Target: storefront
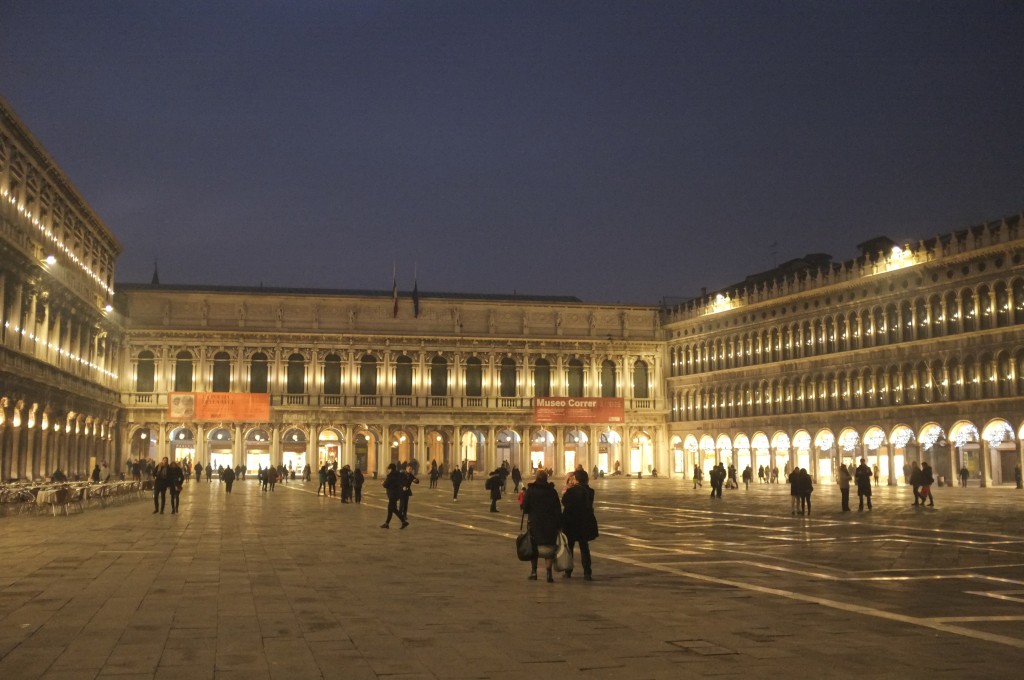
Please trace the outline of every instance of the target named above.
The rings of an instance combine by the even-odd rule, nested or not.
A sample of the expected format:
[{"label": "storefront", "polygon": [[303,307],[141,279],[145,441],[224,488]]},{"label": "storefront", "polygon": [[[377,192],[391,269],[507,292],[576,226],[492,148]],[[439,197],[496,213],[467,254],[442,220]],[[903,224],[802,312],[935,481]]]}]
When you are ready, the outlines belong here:
[{"label": "storefront", "polygon": [[217,428],[210,431],[207,437],[207,453],[208,461],[203,463],[205,467],[207,462],[216,470],[218,466],[235,467],[235,461],[232,436],[231,430],[227,428]]}]

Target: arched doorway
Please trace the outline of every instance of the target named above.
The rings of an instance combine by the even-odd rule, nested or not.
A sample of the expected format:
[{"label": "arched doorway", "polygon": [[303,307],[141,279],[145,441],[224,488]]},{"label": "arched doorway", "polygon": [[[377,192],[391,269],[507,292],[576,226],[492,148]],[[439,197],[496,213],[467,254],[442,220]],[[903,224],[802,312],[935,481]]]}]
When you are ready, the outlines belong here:
[{"label": "arched doorway", "polygon": [[653,439],[647,431],[640,431],[632,437],[630,456],[630,474],[651,474],[654,469],[654,444]]},{"label": "arched doorway", "polygon": [[448,438],[447,434],[441,430],[435,429],[427,432],[425,441],[427,464],[428,466],[432,463],[436,464],[443,475],[447,475],[451,469],[452,462],[449,455]]},{"label": "arched doorway", "polygon": [[913,430],[905,424],[895,426],[889,436],[889,443],[893,454],[894,474],[898,485],[908,485],[911,468],[911,459],[917,461],[917,453],[913,449],[915,439]]},{"label": "arched doorway", "polygon": [[483,468],[485,463],[484,458],[484,452],[485,438],[482,432],[478,430],[463,431],[460,444],[460,465],[464,463],[467,473],[471,470],[475,472],[487,472]]},{"label": "arched doorway", "polygon": [[714,441],[710,435],[703,435],[700,439],[699,445],[700,453],[700,464],[704,474],[704,479],[710,479],[710,472],[717,464],[717,452]]},{"label": "arched doorway", "polygon": [[327,464],[328,466],[338,468],[341,464],[342,452],[342,448],[344,441],[342,434],[335,428],[325,428],[318,433],[317,459],[317,467]]},{"label": "arched doorway", "polygon": [[530,468],[531,474],[536,472],[538,468],[552,468],[554,437],[552,433],[544,428],[531,435],[530,450]]},{"label": "arched doorway", "polygon": [[307,462],[307,436],[304,430],[297,428],[291,428],[284,433],[281,440],[282,462],[288,475],[301,475]]},{"label": "arched doorway", "polygon": [[989,464],[990,475],[992,484],[1015,483],[1015,468],[1019,460],[1019,454],[1013,429],[1008,422],[1002,419],[995,419],[985,425],[981,437],[988,449],[988,456],[986,460]]},{"label": "arched doorway", "polygon": [[196,452],[196,447],[195,436],[193,432],[190,428],[182,426],[172,430],[169,435],[169,456],[170,460],[175,460],[183,462],[195,460]]},{"label": "arched doorway", "polygon": [[589,439],[586,433],[580,430],[569,430],[565,432],[563,462],[565,472],[575,470],[578,466],[582,466],[584,470],[589,470],[590,466],[589,443]]},{"label": "arched doorway", "polygon": [[[261,469],[265,469],[271,467],[271,440],[266,430],[262,428],[253,428],[245,434],[244,451],[244,458],[247,472],[257,472]],[[231,459],[228,454],[219,454],[211,448],[211,462],[216,469],[218,463],[213,461],[222,461]]]},{"label": "arched doorway", "polygon": [[[985,480],[982,475],[980,437],[976,426],[971,421],[959,421],[950,429],[949,440],[956,470],[966,467],[969,474],[969,478],[979,480],[980,485],[985,486]],[[952,479],[952,476],[944,476],[946,480]]]},{"label": "arched doorway", "polygon": [[837,469],[840,462],[835,457],[835,438],[831,430],[825,429],[820,431],[815,435],[814,446],[819,451],[817,468],[818,470],[818,480],[829,480],[836,481],[838,472]]},{"label": "arched doorway", "polygon": [[616,430],[610,428],[599,435],[599,439],[598,460],[597,464],[599,469],[602,474],[622,474],[620,454],[621,437]]},{"label": "arched doorway", "polygon": [[353,436],[353,447],[354,463],[356,468],[364,470],[366,474],[378,478],[380,469],[379,452],[379,440],[377,433],[367,428],[356,430]]},{"label": "arched doorway", "polygon": [[873,474],[873,481],[875,486],[886,484],[890,477],[890,463],[885,433],[880,427],[872,426],[865,430],[862,440],[866,461]]},{"label": "arched doorway", "polygon": [[[755,462],[758,469],[765,468],[766,481],[773,481],[773,473],[770,443],[766,434],[762,432],[756,432],[751,439],[751,447],[754,454]],[[774,481],[778,481],[776,476]]]},{"label": "arched doorway", "polygon": [[751,468],[752,479],[757,479],[756,470],[754,470],[750,441],[746,435],[741,433],[736,435],[733,440],[733,448],[737,469],[740,474],[740,478],[742,478],[742,473],[747,467]]},{"label": "arched doorway", "polygon": [[772,448],[774,452],[775,466],[779,471],[780,476],[783,480],[787,479],[793,468],[793,462],[791,459],[791,441],[789,435],[781,431],[774,434],[772,440]]}]

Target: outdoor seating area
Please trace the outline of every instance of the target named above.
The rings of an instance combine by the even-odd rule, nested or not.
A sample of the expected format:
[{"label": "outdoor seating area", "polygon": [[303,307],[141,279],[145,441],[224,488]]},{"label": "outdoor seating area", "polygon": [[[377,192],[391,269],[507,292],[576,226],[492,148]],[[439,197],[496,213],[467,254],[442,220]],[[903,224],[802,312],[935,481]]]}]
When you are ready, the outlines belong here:
[{"label": "outdoor seating area", "polygon": [[88,508],[99,508],[139,500],[142,496],[142,483],[133,481],[106,483],[76,482],[66,483],[13,483],[0,485],[0,516],[20,514],[49,514],[54,517],[62,514],[67,517],[73,509],[83,513]]}]

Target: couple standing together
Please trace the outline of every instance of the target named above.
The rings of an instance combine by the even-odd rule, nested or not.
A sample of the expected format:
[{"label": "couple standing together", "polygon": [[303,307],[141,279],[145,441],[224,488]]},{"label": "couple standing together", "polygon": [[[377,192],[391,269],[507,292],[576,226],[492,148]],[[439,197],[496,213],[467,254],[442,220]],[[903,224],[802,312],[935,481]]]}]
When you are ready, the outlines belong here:
[{"label": "couple standing together", "polygon": [[[568,550],[571,555],[577,542],[580,547],[580,554],[585,580],[592,580],[591,557],[588,543],[598,537],[598,528],[593,509],[594,491],[589,485],[589,474],[581,468],[574,473],[575,483],[565,491],[560,501],[554,485],[548,481],[548,473],[543,469],[538,469],[535,481],[527,486],[523,497],[522,506],[523,513],[528,516],[528,530],[537,549],[531,560],[530,580],[537,580],[538,559],[544,557],[548,583],[553,582],[552,563],[556,553],[559,533],[564,531],[568,540]],[[564,572],[565,578],[571,578],[572,568]]]}]

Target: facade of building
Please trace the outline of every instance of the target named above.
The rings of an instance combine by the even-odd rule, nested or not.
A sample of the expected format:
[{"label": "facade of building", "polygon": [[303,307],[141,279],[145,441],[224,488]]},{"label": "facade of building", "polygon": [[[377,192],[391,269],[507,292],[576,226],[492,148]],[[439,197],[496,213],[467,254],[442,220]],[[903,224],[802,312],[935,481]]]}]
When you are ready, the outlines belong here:
[{"label": "facade of building", "polygon": [[0,99],[0,319],[0,480],[46,477],[56,469],[85,473],[90,461],[112,459],[117,453],[117,425],[121,414],[118,371],[123,326],[111,316],[114,268],[120,245],[8,106]]},{"label": "facade of building", "polygon": [[[427,294],[418,299],[418,315],[408,295],[397,306],[388,293],[148,286],[119,286],[119,302],[129,327],[121,384],[128,448],[132,455],[169,455],[221,465],[315,467],[321,462],[357,465],[373,475],[394,460],[469,466],[486,471],[506,461],[524,468],[542,465],[561,472],[581,465],[625,473],[651,472],[666,459],[661,343],[657,308],[585,304],[570,298],[539,297],[497,298]],[[169,401],[175,393],[250,393],[269,395],[270,417],[265,421],[169,419]],[[534,397],[623,399],[623,420],[613,423],[536,422]]]},{"label": "facade of building", "polygon": [[[853,260],[837,264],[825,255],[809,256],[676,307],[588,304],[573,298],[432,294],[397,301],[387,292],[137,285],[112,285],[119,244],[16,116],[0,100],[0,479],[39,479],[58,469],[83,477],[97,462],[121,473],[132,458],[166,456],[231,466],[350,464],[375,474],[395,459],[492,469],[506,460],[525,470],[541,465],[563,472],[579,465],[604,472],[685,477],[716,462],[780,471],[802,466],[819,479],[831,479],[838,465],[865,457],[885,483],[900,484],[910,461],[928,461],[948,481],[964,466],[982,486],[1012,482],[1024,455],[1024,219],[1016,217],[911,244],[875,239]],[[573,406],[568,416],[540,415],[542,397]],[[198,399],[221,408],[202,412],[179,407]]]},{"label": "facade of building", "polygon": [[1024,425],[1024,220],[1018,216],[912,244],[896,244],[881,238],[864,246],[860,257],[840,264],[816,255],[667,312],[664,321],[668,369],[669,429],[674,471],[679,474],[720,460],[756,470],[800,466],[820,479],[831,479],[838,464],[864,459],[877,468],[883,484],[904,483],[904,466],[914,461],[929,461],[937,476],[951,483],[963,467],[983,486],[1011,482],[1024,459],[1020,443]]}]

